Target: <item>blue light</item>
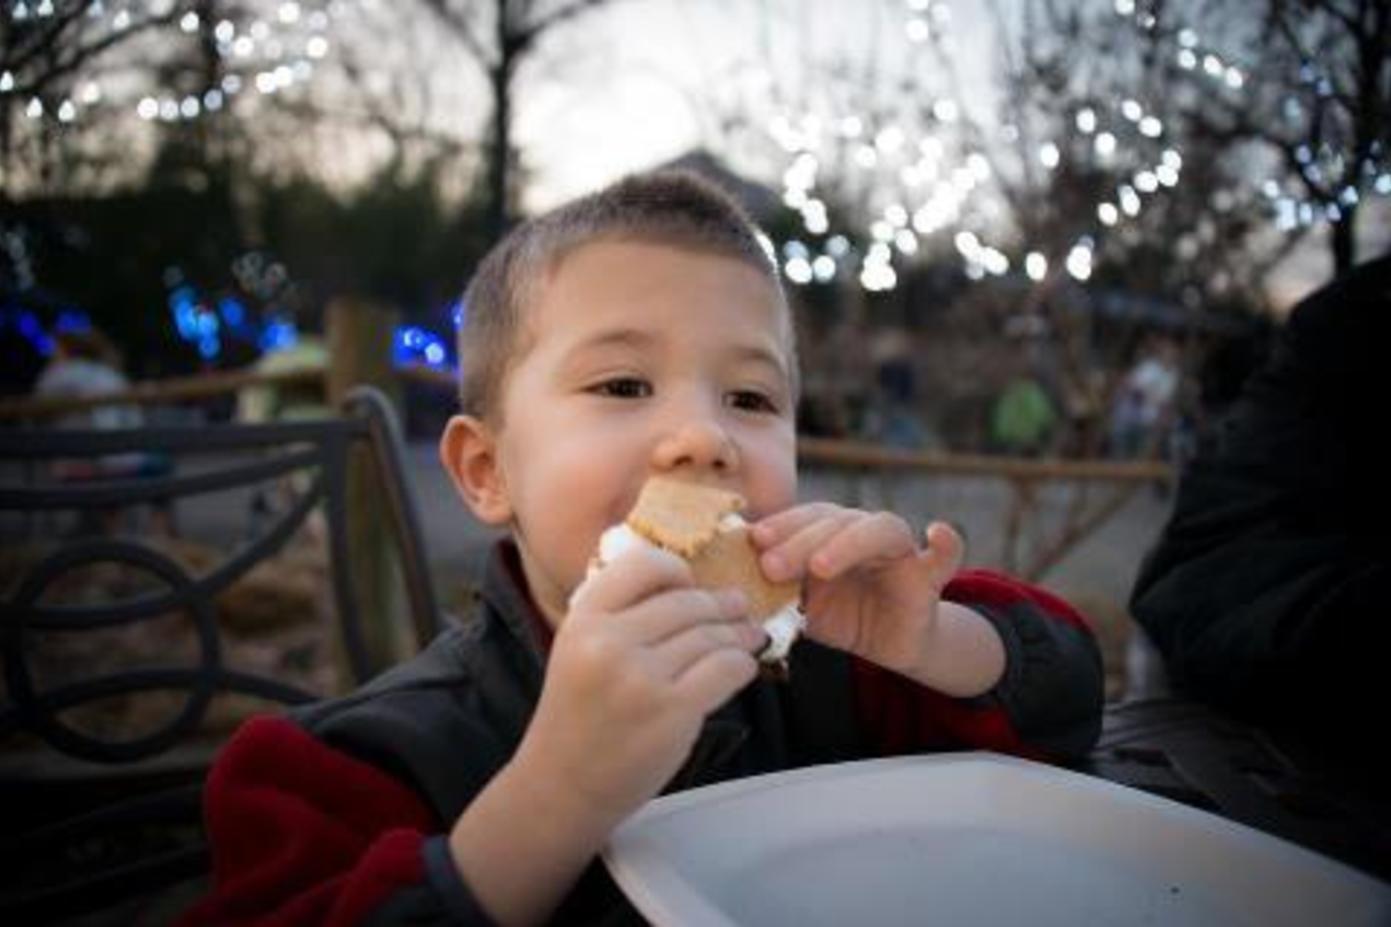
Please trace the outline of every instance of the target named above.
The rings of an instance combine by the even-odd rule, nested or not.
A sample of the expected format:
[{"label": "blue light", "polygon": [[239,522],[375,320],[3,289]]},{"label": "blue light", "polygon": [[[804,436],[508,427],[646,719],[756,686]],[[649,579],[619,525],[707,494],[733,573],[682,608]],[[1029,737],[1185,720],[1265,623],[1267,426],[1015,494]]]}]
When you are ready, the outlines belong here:
[{"label": "blue light", "polygon": [[274,318],[267,323],[258,340],[258,345],[266,353],[293,347],[298,342],[298,332],[293,323],[284,319]]},{"label": "blue light", "polygon": [[0,312],[0,331],[12,322],[19,335],[25,339],[37,353],[45,358],[51,356],[54,350],[54,343],[51,337],[44,332],[38,319],[31,311],[20,309],[17,304],[11,304],[13,308],[7,308],[5,312]]},{"label": "blue light", "polygon": [[394,333],[393,342],[393,364],[398,366],[408,364],[412,361],[412,352],[409,340],[409,328],[398,327]]},{"label": "blue light", "polygon": [[246,320],[246,310],[243,304],[235,298],[229,297],[223,297],[218,304],[218,310],[222,318],[231,329],[239,329]]},{"label": "blue light", "polygon": [[214,335],[209,335],[198,340],[198,350],[200,354],[204,359],[211,360],[217,357],[220,352],[220,340]]},{"label": "blue light", "polygon": [[22,336],[36,342],[43,334],[42,328],[34,314],[28,311],[22,311],[18,318],[17,327]]},{"label": "blue light", "polygon": [[93,329],[89,316],[80,310],[72,309],[62,310],[55,322],[53,330],[60,333],[69,332],[80,333],[89,332]]},{"label": "blue light", "polygon": [[465,321],[467,313],[467,303],[462,297],[449,307],[449,313],[454,327],[456,331],[462,327]]},{"label": "blue light", "polygon": [[168,298],[168,304],[173,316],[178,334],[186,341],[196,341],[203,333],[198,316],[200,308],[197,303],[197,293],[192,287],[185,285],[172,290]]},{"label": "blue light", "polygon": [[181,304],[175,311],[175,317],[176,327],[180,336],[185,340],[190,341],[195,339],[198,334],[198,328],[196,314],[194,308],[191,304]]},{"label": "blue light", "polygon": [[448,351],[444,341],[434,333],[417,326],[402,326],[397,328],[393,338],[393,363],[397,366],[406,366],[423,363],[433,367],[438,367],[448,364]]},{"label": "blue light", "polygon": [[168,299],[169,307],[176,312],[182,307],[186,306],[190,307],[196,303],[197,295],[192,287],[185,285],[177,288],[172,291]]}]

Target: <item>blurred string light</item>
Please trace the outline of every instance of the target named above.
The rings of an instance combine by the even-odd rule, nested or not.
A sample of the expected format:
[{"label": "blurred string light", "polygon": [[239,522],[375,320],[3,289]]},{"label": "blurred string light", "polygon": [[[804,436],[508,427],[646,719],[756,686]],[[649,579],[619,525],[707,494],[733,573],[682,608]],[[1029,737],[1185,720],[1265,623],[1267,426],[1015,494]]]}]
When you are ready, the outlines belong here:
[{"label": "blurred string light", "polygon": [[76,307],[61,307],[50,331],[46,331],[40,318],[29,306],[35,300],[47,304],[50,299],[37,292],[29,240],[30,232],[21,222],[11,226],[0,225],[0,304],[0,338],[13,334],[29,344],[34,352],[41,357],[50,357],[54,349],[52,334],[91,330],[91,319],[86,312]]},{"label": "blurred string light", "polygon": [[[785,242],[776,257],[786,278],[795,285],[826,284],[846,274],[870,292],[892,290],[900,279],[894,263],[917,256],[924,237],[957,229],[966,218],[985,209],[992,169],[984,152],[968,146],[954,157],[942,140],[953,137],[962,113],[954,100],[929,95],[921,111],[911,99],[912,112],[867,112],[853,93],[843,109],[828,105],[788,109],[772,117],[767,132],[788,160],[782,178],[782,202],[799,214],[807,238],[821,243],[812,245],[798,237]],[[944,56],[953,53],[950,5],[944,0],[905,0],[907,16],[903,35],[910,44],[932,43]],[[834,229],[824,193],[826,166],[832,164],[847,174],[836,179],[863,191],[870,208],[864,226],[853,236],[864,244],[856,246],[844,231]],[[1001,264],[993,258],[981,268],[993,273]],[[926,122],[922,133],[908,127]],[[991,249],[978,252],[982,255],[1000,254]]]},{"label": "blurred string light", "polygon": [[[86,113],[100,107],[126,109],[147,122],[191,121],[222,110],[250,89],[262,95],[277,94],[308,81],[333,46],[329,36],[333,23],[350,14],[357,4],[344,0],[263,0],[242,5],[235,13],[208,21],[200,15],[208,5],[187,0],[129,0],[107,3],[95,0],[0,0],[0,21],[10,41],[0,53],[0,106],[17,105],[30,121],[47,121],[65,126],[81,122]],[[62,28],[83,30],[91,46],[118,44],[120,34],[151,26],[198,37],[218,56],[217,79],[190,91],[152,90],[133,100],[115,97],[100,77],[84,78],[77,86],[35,87],[47,65],[47,55],[27,53],[26,32],[40,42],[55,22],[85,11],[84,24]]]},{"label": "blurred string light", "polygon": [[464,325],[468,310],[466,300],[459,298],[446,305],[442,312],[450,337],[444,337],[425,327],[417,325],[406,325],[397,327],[393,340],[393,362],[397,367],[423,366],[440,371],[455,372],[453,360],[453,349],[459,329]]},{"label": "blurred string light", "polygon": [[177,333],[180,338],[196,347],[201,357],[209,361],[214,360],[222,353],[222,323],[218,314],[206,300],[202,298],[195,288],[187,284],[179,284],[168,294],[167,303]]},{"label": "blurred string light", "polygon": [[10,303],[0,307],[0,338],[9,337],[11,332],[20,339],[28,343],[36,354],[42,357],[50,357],[54,349],[54,343],[50,334],[44,328],[37,314],[19,303]]},{"label": "blurred string light", "polygon": [[93,328],[90,317],[85,311],[74,308],[66,308],[61,310],[53,325],[53,333],[90,333]]},{"label": "blurred string light", "polygon": [[63,333],[78,333],[89,332],[93,329],[91,319],[85,311],[75,307],[62,307],[50,329],[46,330],[37,313],[20,302],[12,299],[0,306],[0,338],[15,336],[28,343],[35,354],[46,358],[52,356],[55,348],[54,336]]},{"label": "blurred string light", "polygon": [[[1329,144],[1320,144],[1316,150],[1304,145],[1295,150],[1300,172],[1313,184],[1324,186],[1333,181],[1333,202],[1309,201],[1283,189],[1276,179],[1256,180],[1253,185],[1268,202],[1277,229],[1288,232],[1324,221],[1335,223],[1342,220],[1345,208],[1357,205],[1363,192],[1391,196],[1391,167],[1385,145],[1376,140],[1360,166],[1347,164],[1344,155]],[[1172,41],[1172,53],[1178,69],[1210,84],[1218,92],[1239,93],[1247,87],[1247,72],[1190,26],[1181,24],[1163,33]],[[1335,85],[1327,72],[1312,60],[1301,61],[1294,84],[1313,97],[1327,99],[1335,94]],[[1116,15],[1129,19],[1141,30],[1154,31],[1159,25],[1155,16],[1132,0],[1115,0]],[[1293,93],[1281,103],[1281,116],[1286,122],[1298,124],[1305,115],[1305,104]],[[1155,172],[1159,182],[1171,187],[1176,166]]]},{"label": "blurred string light", "polygon": [[[237,291],[214,296],[191,283],[180,268],[170,267],[164,273],[170,322],[177,337],[194,347],[202,359],[213,363],[223,356],[229,341],[239,341],[267,354],[296,347],[301,337],[294,319],[294,285],[283,265],[264,253],[255,251],[241,255],[231,264]],[[62,310],[48,331],[37,314],[12,299],[0,309],[0,336],[10,329],[29,342],[38,355],[51,356],[55,332],[91,329],[90,317],[74,307]],[[397,327],[393,335],[392,360],[399,366],[422,365],[452,371],[451,342],[424,327],[410,325]],[[446,306],[444,316],[458,329],[467,310],[461,299]],[[248,308],[248,298],[261,306],[257,309]]]},{"label": "blurred string light", "polygon": [[420,326],[409,325],[397,327],[393,341],[393,361],[396,366],[424,365],[436,369],[447,369],[449,365],[449,350],[445,341],[437,334]]},{"label": "blurred string light", "polygon": [[[1096,224],[1081,233],[1069,246],[1057,265],[1079,283],[1091,277],[1097,250],[1104,233],[1117,232],[1143,212],[1146,199],[1178,185],[1184,160],[1177,144],[1169,139],[1165,122],[1139,99],[1126,96],[1108,107],[1082,104],[1070,113],[1070,124],[1076,129],[1075,137],[1041,141],[1035,152],[1039,165],[1050,172],[1063,169],[1069,159],[1079,159],[1088,171],[1100,167],[1119,178],[1109,190],[1103,191],[1089,213]],[[1027,276],[1038,283],[1046,278],[1050,267],[1049,256],[1025,243],[1021,249],[1027,252],[1023,265]],[[1145,16],[1136,11],[1135,4],[1121,0],[1115,4],[1119,14]]]},{"label": "blurred string light", "polygon": [[[820,247],[795,238],[784,244],[778,259],[786,278],[796,286],[827,282],[854,270],[861,287],[871,291],[890,290],[897,284],[896,257],[910,258],[920,250],[922,239],[940,232],[951,234],[968,278],[980,279],[1022,267],[1031,280],[1045,279],[1051,258],[1025,241],[1023,261],[1015,261],[981,238],[977,220],[991,207],[991,168],[983,152],[966,148],[954,159],[945,144],[961,114],[956,103],[947,99],[928,99],[926,131],[917,136],[891,114],[866,114],[863,105],[851,111],[783,111],[769,123],[769,133],[788,159],[782,178],[784,204],[799,213],[808,240],[821,239]],[[1184,151],[1161,116],[1138,98],[1126,97],[1109,106],[1081,105],[1070,114],[1078,135],[1089,140],[1081,147],[1064,138],[1042,140],[1033,151],[1039,165],[1047,171],[1062,170],[1070,157],[1118,175],[1116,183],[1091,206],[1092,224],[1056,257],[1056,265],[1076,280],[1090,279],[1100,242],[1143,214],[1149,200],[1177,186],[1183,177]],[[1247,71],[1188,27],[1162,28],[1150,5],[1129,0],[1114,0],[1115,13],[1164,42],[1177,67],[1210,84],[1214,92],[1241,96],[1247,89]],[[1280,229],[1326,221],[1337,221],[1366,194],[1391,195],[1391,169],[1387,168],[1385,147],[1378,141],[1355,183],[1345,184],[1332,204],[1302,201],[1271,180],[1259,186]],[[871,213],[858,237],[867,244],[857,249],[833,226],[821,188],[828,164],[858,176],[871,199]],[[905,38],[912,44],[935,43],[943,56],[950,56],[950,7],[945,0],[906,0]],[[1341,155],[1325,145],[1298,153],[1303,172],[1313,180],[1342,175]],[[1333,83],[1316,67],[1306,62],[1299,78],[1314,94],[1330,95]],[[1003,142],[1017,141],[1018,131],[1007,125],[999,133]],[[1232,191],[1218,191],[1214,203],[1235,200]],[[1291,97],[1285,109],[1297,115],[1300,103]]]},{"label": "blurred string light", "polygon": [[[203,360],[214,361],[223,355],[228,341],[233,340],[254,346],[263,353],[294,347],[300,334],[293,320],[299,292],[284,265],[265,252],[249,251],[233,259],[230,268],[235,288],[216,296],[201,291],[188,281],[180,268],[172,267],[165,271],[164,281],[168,294],[166,301],[174,331],[180,339],[194,346]],[[248,307],[248,299],[259,308]]]},{"label": "blurred string light", "polygon": [[[1050,266],[1048,256],[1024,242],[1026,257],[1014,259],[982,237],[983,220],[996,211],[993,170],[983,150],[964,144],[955,157],[944,140],[963,137],[955,128],[962,115],[955,101],[938,97],[925,106],[926,128],[920,136],[904,126],[924,120],[895,119],[893,113],[782,112],[769,123],[769,133],[788,158],[782,179],[784,205],[798,212],[808,238],[832,233],[826,204],[819,192],[825,164],[836,163],[869,191],[870,215],[860,236],[868,244],[855,255],[844,233],[825,238],[820,250],[795,237],[784,244],[779,260],[786,279],[796,285],[829,282],[843,270],[858,269],[857,282],[868,291],[892,290],[900,279],[893,263],[916,256],[924,239],[939,233],[950,235],[966,275],[974,280],[1003,275],[1021,267],[1031,279],[1042,280]],[[1137,99],[1126,98],[1107,111],[1082,105],[1071,115],[1080,136],[1089,139],[1083,148],[1065,139],[1043,140],[1033,152],[1044,171],[1063,170],[1065,159],[1078,157],[1127,176],[1092,207],[1097,226],[1080,234],[1058,264],[1077,280],[1088,279],[1101,230],[1116,228],[1141,214],[1145,198],[1178,184],[1182,165],[1181,151],[1167,141],[1164,121]],[[946,0],[906,0],[905,36],[910,43],[933,42],[945,59],[952,54],[950,8]],[[1006,125],[1000,132],[1001,141],[1016,142],[1018,131]],[[1116,8],[1137,15],[1133,4],[1118,3]]]},{"label": "blurred string light", "polygon": [[[1062,170],[1067,159],[1079,159],[1087,170],[1099,167],[1118,177],[1116,183],[1091,205],[1092,229],[1080,232],[1057,263],[1074,281],[1090,280],[1102,235],[1124,232],[1124,225],[1142,215],[1146,199],[1178,186],[1184,161],[1180,146],[1170,139],[1162,117],[1132,95],[1104,107],[1084,103],[1071,112],[1071,124],[1078,134],[1069,138],[1046,139],[1035,148],[1039,166],[1048,171]],[[1024,243],[1024,270],[1030,280],[1044,281],[1052,265],[1047,254]],[[1149,31],[1157,27],[1157,17],[1131,0],[1116,0],[1116,15],[1134,18],[1137,27]],[[1220,75],[1228,89],[1239,89],[1245,82],[1244,74],[1234,65],[1224,64]],[[1220,58],[1214,56],[1209,73],[1215,72]]]}]

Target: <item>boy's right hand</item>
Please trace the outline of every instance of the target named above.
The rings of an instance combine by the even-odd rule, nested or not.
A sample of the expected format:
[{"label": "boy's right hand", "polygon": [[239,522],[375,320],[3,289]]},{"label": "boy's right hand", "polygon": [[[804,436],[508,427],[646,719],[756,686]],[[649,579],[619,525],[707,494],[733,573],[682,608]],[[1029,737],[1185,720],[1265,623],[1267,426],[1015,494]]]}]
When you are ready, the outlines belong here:
[{"label": "boy's right hand", "polygon": [[766,644],[766,634],[747,620],[747,600],[739,590],[708,591],[694,587],[689,565],[675,555],[643,545],[616,558],[579,588],[554,640],[542,695],[514,762],[586,803],[585,812],[619,821],[656,794],[674,776],[694,745],[705,717],[753,679],[758,669],[754,654]]}]

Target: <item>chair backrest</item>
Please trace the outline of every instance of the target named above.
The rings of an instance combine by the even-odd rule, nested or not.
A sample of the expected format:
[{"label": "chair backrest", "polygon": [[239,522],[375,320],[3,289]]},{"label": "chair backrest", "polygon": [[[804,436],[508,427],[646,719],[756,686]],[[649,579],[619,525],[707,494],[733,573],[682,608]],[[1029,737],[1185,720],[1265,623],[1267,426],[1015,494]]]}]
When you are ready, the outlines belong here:
[{"label": "chair backrest", "polygon": [[[201,779],[215,747],[238,717],[267,706],[299,704],[366,680],[389,664],[368,621],[390,622],[393,616],[365,614],[357,596],[354,538],[369,537],[355,508],[367,501],[384,509],[408,603],[409,628],[395,622],[395,635],[416,650],[437,633],[439,621],[415,500],[404,470],[401,434],[390,404],[377,391],[362,387],[350,394],[343,416],[316,421],[90,431],[16,429],[0,438],[0,612],[0,660],[5,698],[0,704],[0,789],[6,795],[0,841],[0,923],[34,923],[111,906],[201,873],[206,864],[198,807]],[[182,522],[200,511],[203,534],[236,534],[227,552],[201,542],[113,529],[111,519],[64,521],[62,513],[103,514],[178,505]],[[177,462],[161,472],[92,471],[79,480],[50,478],[55,460],[131,460],[140,455]],[[354,474],[370,458],[378,480],[368,487]],[[308,601],[310,615],[289,620],[287,601]],[[247,632],[237,602],[260,612]],[[276,571],[294,549],[304,569]],[[226,529],[228,513],[245,521],[244,529]],[[288,595],[326,585],[328,594]],[[284,642],[282,623],[297,627]]]}]

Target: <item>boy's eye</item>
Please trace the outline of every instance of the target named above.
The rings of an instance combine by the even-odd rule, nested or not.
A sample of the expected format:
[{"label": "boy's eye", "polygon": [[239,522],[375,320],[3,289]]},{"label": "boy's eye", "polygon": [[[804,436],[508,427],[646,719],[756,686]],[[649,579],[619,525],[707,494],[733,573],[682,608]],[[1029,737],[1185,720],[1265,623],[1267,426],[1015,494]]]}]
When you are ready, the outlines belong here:
[{"label": "boy's eye", "polygon": [[729,399],[730,404],[737,409],[775,414],[778,412],[777,406],[769,396],[761,392],[753,390],[739,390],[730,394]]},{"label": "boy's eye", "polygon": [[618,398],[644,398],[652,395],[652,385],[645,380],[635,377],[618,377],[601,382],[593,387],[591,391],[603,396]]}]

